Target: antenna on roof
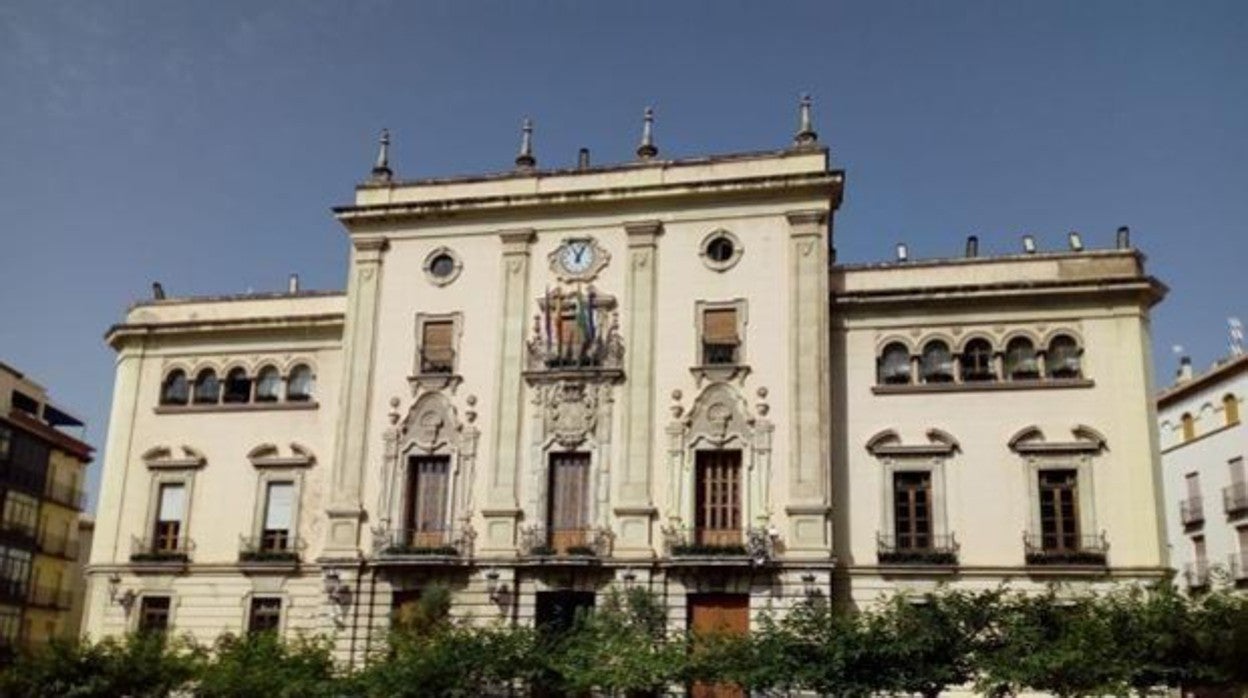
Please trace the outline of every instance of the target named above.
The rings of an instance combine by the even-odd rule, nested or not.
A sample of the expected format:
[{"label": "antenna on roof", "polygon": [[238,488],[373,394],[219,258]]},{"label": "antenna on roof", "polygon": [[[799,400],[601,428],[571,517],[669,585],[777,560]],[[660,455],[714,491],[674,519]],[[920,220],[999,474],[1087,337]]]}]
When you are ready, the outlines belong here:
[{"label": "antenna on roof", "polygon": [[1244,329],[1243,324],[1239,318],[1235,317],[1230,317],[1227,321],[1228,326],[1229,344],[1230,354],[1235,357],[1244,355]]}]

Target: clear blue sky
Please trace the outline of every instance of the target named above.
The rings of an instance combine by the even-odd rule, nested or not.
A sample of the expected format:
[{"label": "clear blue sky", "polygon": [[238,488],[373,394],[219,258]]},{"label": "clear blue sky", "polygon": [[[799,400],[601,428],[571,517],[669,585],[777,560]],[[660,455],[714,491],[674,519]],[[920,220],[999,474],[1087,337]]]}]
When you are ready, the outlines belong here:
[{"label": "clear blue sky", "polygon": [[510,168],[522,116],[534,117],[539,164],[571,164],[579,146],[591,147],[596,164],[631,158],[644,105],[657,107],[657,141],[665,157],[784,147],[792,134],[797,93],[814,93],[818,132],[847,174],[847,198],[835,223],[842,261],[882,260],[904,239],[915,257],[959,254],[966,234],[978,233],[985,252],[1016,251],[1022,231],[1034,232],[1043,248],[1063,245],[1066,231],[1079,228],[1089,245],[1108,246],[1117,225],[1126,224],[1172,292],[1155,314],[1154,338],[1162,379],[1173,371],[1172,344],[1184,344],[1200,367],[1226,351],[1226,316],[1248,314],[1240,284],[1248,257],[1248,7],[1246,2],[624,2],[52,2],[7,0],[0,13],[0,357],[48,386],[58,400],[90,421],[89,440],[103,449],[114,360],[101,335],[157,278],[175,295],[280,290],[288,273],[299,272],[307,287],[336,289],[344,283],[346,243],[328,208],[350,201],[352,186],[367,173],[379,127],[393,129],[396,173],[409,178]]}]

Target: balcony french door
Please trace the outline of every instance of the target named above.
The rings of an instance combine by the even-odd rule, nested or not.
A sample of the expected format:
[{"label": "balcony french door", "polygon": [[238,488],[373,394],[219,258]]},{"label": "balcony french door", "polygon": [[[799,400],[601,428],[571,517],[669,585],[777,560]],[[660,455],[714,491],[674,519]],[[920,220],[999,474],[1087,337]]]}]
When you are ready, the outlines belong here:
[{"label": "balcony french door", "polygon": [[1080,536],[1078,504],[1078,489],[1077,476],[1075,470],[1050,470],[1039,473],[1039,484],[1042,548],[1047,551],[1076,551],[1080,549]]},{"label": "balcony french door", "polygon": [[696,494],[695,535],[697,544],[715,546],[740,545],[742,541],[741,522],[741,451],[737,450],[696,451]]},{"label": "balcony french door", "polygon": [[412,547],[436,547],[446,545],[446,525],[450,456],[420,456],[409,459],[407,509],[405,516],[406,543]]},{"label": "balcony french door", "polygon": [[899,472],[894,475],[894,504],[896,547],[900,550],[925,550],[931,547],[931,499],[930,472]]},{"label": "balcony french door", "polygon": [[548,520],[549,544],[559,554],[566,554],[570,548],[588,545],[590,453],[580,452],[562,452],[550,454],[548,501]]}]

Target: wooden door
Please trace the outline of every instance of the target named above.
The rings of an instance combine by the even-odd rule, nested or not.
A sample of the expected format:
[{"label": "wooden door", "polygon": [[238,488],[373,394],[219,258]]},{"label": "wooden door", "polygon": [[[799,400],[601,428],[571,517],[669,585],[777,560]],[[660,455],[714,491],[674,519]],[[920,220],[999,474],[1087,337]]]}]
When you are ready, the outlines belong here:
[{"label": "wooden door", "polygon": [[569,548],[588,546],[590,454],[581,452],[551,453],[550,464],[548,506],[548,544],[559,554],[566,554]]},{"label": "wooden door", "polygon": [[[743,635],[748,634],[749,620],[749,597],[745,594],[718,593],[689,595],[689,628],[695,636],[716,634]],[[691,687],[690,694],[691,698],[745,698],[745,690],[734,684],[714,684],[696,683]]]}]

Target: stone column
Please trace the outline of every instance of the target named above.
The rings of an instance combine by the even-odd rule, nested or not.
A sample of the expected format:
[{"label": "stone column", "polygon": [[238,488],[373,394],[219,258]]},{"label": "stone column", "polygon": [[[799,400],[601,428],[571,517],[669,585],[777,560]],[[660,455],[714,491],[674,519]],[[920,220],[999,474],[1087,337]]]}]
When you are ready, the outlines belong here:
[{"label": "stone column", "polygon": [[790,408],[789,506],[786,511],[789,518],[789,549],[794,552],[827,550],[830,544],[828,493],[829,487],[829,426],[830,421],[828,266],[826,237],[828,214],[826,210],[804,210],[786,213],[790,226],[789,257],[790,310],[789,314]]},{"label": "stone column", "polygon": [[628,331],[625,358],[626,367],[623,406],[623,439],[617,503],[614,510],[619,525],[615,553],[622,556],[652,556],[651,525],[655,512],[651,491],[654,421],[654,374],[657,237],[663,232],[659,221],[625,223],[629,250],[626,274],[626,296]]},{"label": "stone column", "polygon": [[500,291],[501,307],[497,371],[498,383],[493,435],[494,457],[489,465],[485,504],[481,511],[485,527],[482,553],[486,555],[515,555],[516,523],[520,512],[517,501],[517,480],[522,461],[523,372],[525,365],[525,335],[530,298],[528,286],[530,247],[536,233],[531,229],[499,232],[503,259]]},{"label": "stone column", "polygon": [[383,237],[354,237],[350,278],[348,282],[346,319],[344,331],[343,376],[340,386],[338,423],[335,454],[332,466],[332,496],[327,510],[328,528],[322,556],[326,558],[355,558],[359,556],[360,528],[364,513],[361,499],[370,411],[372,380],[377,329],[377,316],[383,260],[389,242]]}]

